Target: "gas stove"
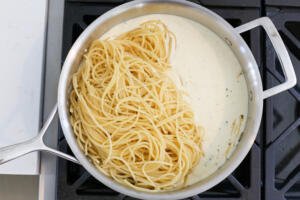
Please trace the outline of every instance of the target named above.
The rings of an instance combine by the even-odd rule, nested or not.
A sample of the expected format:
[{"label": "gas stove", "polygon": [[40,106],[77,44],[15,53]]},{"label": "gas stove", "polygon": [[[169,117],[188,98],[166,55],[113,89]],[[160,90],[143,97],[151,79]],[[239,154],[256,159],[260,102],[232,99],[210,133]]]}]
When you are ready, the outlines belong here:
[{"label": "gas stove", "polygon": [[[252,200],[265,199],[269,200],[300,199],[300,120],[299,116],[300,87],[300,81],[295,88],[268,99],[264,103],[264,112],[260,129],[253,147],[239,167],[221,183],[205,192],[190,198],[208,200],[227,199],[238,200],[243,199]],[[277,27],[289,51],[298,79],[300,75],[300,3],[295,1],[267,0],[255,0],[251,1],[245,0],[193,0],[193,2],[200,4],[217,13],[235,27],[262,16],[269,16]],[[133,199],[110,189],[93,178],[83,167],[59,158],[56,166],[50,166],[49,160],[56,160],[42,153],[42,178],[48,172],[57,171],[56,176],[48,177],[51,183],[55,183],[55,187],[50,185],[46,175],[42,181],[42,186],[45,190],[39,195],[47,200],[50,194],[58,200],[81,199],[89,200],[98,199]],[[63,10],[49,12],[48,33],[48,45],[51,45],[57,33],[50,32],[56,18],[63,15],[63,21],[57,29],[63,33],[59,40],[54,43],[62,48],[60,60],[55,62],[61,66],[69,50],[76,39],[85,28],[94,20],[105,12],[127,1],[120,0],[66,0]],[[263,31],[258,28],[247,32],[242,35],[251,49],[260,69],[261,75],[265,89],[282,82],[284,77],[274,50],[270,42],[266,37]],[[57,144],[60,150],[72,154],[69,148],[58,123],[52,129],[57,132],[58,137],[48,139],[53,145]],[[53,76],[59,76],[59,68],[52,69],[46,64],[46,77],[45,88],[52,93],[51,81],[57,80]],[[58,52],[53,53],[55,48],[49,46],[47,51],[46,60],[53,58],[59,58]],[[57,8],[54,0],[49,5],[49,9]],[[45,97],[44,108],[48,109],[50,103]],[[53,189],[45,189],[47,185]]]}]

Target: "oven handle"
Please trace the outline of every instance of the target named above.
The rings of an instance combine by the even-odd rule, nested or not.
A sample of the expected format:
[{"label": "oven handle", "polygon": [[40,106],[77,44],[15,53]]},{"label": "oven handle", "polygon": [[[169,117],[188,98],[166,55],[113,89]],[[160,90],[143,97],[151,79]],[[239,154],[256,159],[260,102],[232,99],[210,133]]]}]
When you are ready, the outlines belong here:
[{"label": "oven handle", "polygon": [[0,165],[24,155],[35,151],[45,151],[51,153],[60,157],[66,159],[75,163],[80,164],[78,160],[74,157],[59,151],[55,149],[51,148],[45,144],[43,138],[46,132],[46,131],[54,118],[57,112],[57,105],[55,105],[48,117],[48,118],[37,136],[33,138],[23,142],[8,146],[0,148]]},{"label": "oven handle", "polygon": [[235,29],[238,33],[242,33],[249,30],[259,26],[262,26],[263,28],[266,32],[274,48],[279,60],[282,67],[285,78],[284,82],[276,86],[271,88],[264,91],[263,92],[263,99],[273,96],[279,93],[287,90],[291,88],[296,85],[297,81],[297,80],[293,66],[287,50],[285,46],[281,37],[272,21],[267,17],[262,17],[237,27]]}]

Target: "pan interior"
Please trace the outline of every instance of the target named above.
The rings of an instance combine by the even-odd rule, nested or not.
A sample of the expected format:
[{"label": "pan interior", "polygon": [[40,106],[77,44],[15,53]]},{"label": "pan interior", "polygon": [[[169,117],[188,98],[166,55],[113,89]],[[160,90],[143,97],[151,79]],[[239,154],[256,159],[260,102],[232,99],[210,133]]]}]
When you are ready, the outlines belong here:
[{"label": "pan interior", "polygon": [[204,132],[202,136],[202,149],[204,154],[199,163],[192,171],[187,178],[186,185],[190,185],[207,177],[221,167],[230,156],[237,144],[241,134],[245,127],[245,121],[248,111],[248,96],[246,80],[239,62],[227,43],[210,30],[197,22],[179,16],[162,14],[153,14],[132,19],[119,24],[115,26],[99,38],[102,39],[112,39],[121,34],[136,28],[141,24],[150,20],[161,20],[176,37],[176,44],[172,51],[171,60],[171,69],[168,74],[173,80],[184,96],[185,100],[189,103],[195,114],[195,119],[197,124],[204,128]]},{"label": "pan interior", "polygon": [[[81,163],[93,176],[106,185],[118,191],[137,198],[148,199],[179,199],[198,194],[212,187],[223,180],[226,177],[239,165],[250,149],[255,139],[260,123],[262,112],[262,87],[261,80],[256,62],[250,50],[244,41],[240,36],[230,25],[217,15],[202,7],[192,3],[174,0],[170,1],[143,1],[142,0],[128,3],[114,9],[103,15],[96,20],[84,31],[74,44],[67,57],[60,77],[58,93],[58,107],[60,119],[65,136],[73,152]],[[153,193],[139,192],[133,189],[124,186],[114,181],[110,178],[101,173],[93,166],[82,152],[78,146],[71,127],[69,119],[68,104],[68,97],[71,86],[70,82],[73,73],[77,71],[83,55],[93,40],[100,38],[104,34],[116,25],[131,19],[151,14],[164,14],[180,16],[198,23],[215,34],[223,41],[227,43],[228,50],[232,52],[238,61],[244,77],[247,87],[246,91],[248,98],[247,116],[244,116],[245,123],[243,132],[235,149],[223,165],[206,178],[201,177],[201,181],[191,181],[197,182],[182,189],[170,192]]]}]

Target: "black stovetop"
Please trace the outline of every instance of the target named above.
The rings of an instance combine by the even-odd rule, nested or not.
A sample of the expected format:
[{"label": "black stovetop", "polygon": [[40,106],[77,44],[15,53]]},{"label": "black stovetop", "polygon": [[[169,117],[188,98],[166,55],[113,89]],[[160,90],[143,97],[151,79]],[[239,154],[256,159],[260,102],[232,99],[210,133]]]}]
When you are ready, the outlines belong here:
[{"label": "black stovetop", "polygon": [[[203,193],[189,198],[206,200],[229,199],[234,200],[243,199],[254,200],[265,199],[269,200],[300,199],[300,110],[299,106],[300,96],[300,80],[296,87],[266,100],[262,123],[256,141],[248,155],[239,167],[228,177],[218,185]],[[262,16],[269,16],[277,27],[289,51],[298,79],[300,75],[300,1],[289,0],[194,0],[192,1],[201,4],[217,13],[228,21],[234,27]],[[108,188],[96,180],[80,166],[59,158],[57,181],[57,200],[63,200],[126,199],[133,199]],[[66,0],[65,5],[63,36],[63,47],[62,64],[73,43],[83,30],[96,18],[108,10],[125,2],[124,0]],[[250,47],[258,63],[265,88],[269,88],[283,81],[284,76],[280,68],[280,64],[270,42],[266,37],[262,30],[257,28],[242,35]],[[61,132],[59,140],[59,149],[71,153]]]}]

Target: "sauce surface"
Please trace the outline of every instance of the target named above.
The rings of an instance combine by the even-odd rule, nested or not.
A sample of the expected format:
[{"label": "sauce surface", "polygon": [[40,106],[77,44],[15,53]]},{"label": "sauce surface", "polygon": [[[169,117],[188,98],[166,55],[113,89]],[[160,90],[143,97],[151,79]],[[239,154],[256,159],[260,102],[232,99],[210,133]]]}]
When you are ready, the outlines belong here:
[{"label": "sauce surface", "polygon": [[226,160],[230,156],[239,140],[241,133],[244,129],[248,110],[248,95],[246,82],[240,64],[228,45],[212,31],[200,24],[191,20],[178,16],[162,14],[155,14],[135,18],[115,26],[103,35],[100,39],[113,38],[125,32],[135,28],[140,24],[149,20],[161,20],[176,37],[176,46],[171,55],[171,63],[172,67],[170,74],[176,84],[185,94],[184,98],[188,101],[194,110],[196,123],[204,128],[202,147],[204,154],[199,163],[192,171],[187,178],[186,185],[190,185],[207,177],[217,170]]}]

